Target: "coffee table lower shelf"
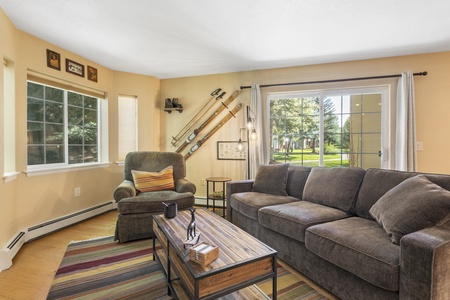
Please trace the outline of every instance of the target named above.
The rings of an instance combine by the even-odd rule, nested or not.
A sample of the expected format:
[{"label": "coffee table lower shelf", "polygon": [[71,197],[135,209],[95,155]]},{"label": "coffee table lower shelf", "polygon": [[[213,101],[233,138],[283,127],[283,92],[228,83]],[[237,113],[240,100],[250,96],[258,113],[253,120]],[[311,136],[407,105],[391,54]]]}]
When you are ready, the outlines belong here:
[{"label": "coffee table lower shelf", "polygon": [[[255,285],[252,285],[221,297],[215,299],[226,300],[251,300],[270,299],[264,292]],[[178,278],[179,276],[172,268],[171,273],[171,281],[168,285],[168,293],[170,292],[175,299],[184,300],[188,300],[190,298],[186,291],[186,287],[183,286],[181,281],[173,278]],[[162,249],[155,251],[155,257],[159,264],[162,269],[166,279],[168,278],[167,257],[166,252]]]}]

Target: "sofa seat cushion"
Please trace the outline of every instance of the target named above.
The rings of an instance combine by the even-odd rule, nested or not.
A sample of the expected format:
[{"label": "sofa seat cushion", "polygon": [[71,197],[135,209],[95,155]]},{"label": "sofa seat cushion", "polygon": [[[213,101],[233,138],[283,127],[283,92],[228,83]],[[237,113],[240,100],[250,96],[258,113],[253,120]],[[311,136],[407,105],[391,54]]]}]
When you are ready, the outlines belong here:
[{"label": "sofa seat cushion", "polygon": [[357,217],[352,217],[344,219],[312,226],[307,229],[305,237],[305,245],[307,249],[324,259],[373,284],[384,289],[391,291],[399,291],[399,276],[400,268],[399,264],[400,250],[400,246],[393,244],[382,228],[377,222]]},{"label": "sofa seat cushion", "polygon": [[123,215],[125,214],[148,213],[163,213],[164,207],[163,202],[169,203],[172,202],[176,202],[178,205],[178,210],[186,209],[193,206],[195,203],[195,198],[193,194],[189,192],[182,193],[178,193],[174,191],[159,191],[155,192],[147,192],[138,194],[136,197],[125,198],[120,200],[118,203],[118,212]]},{"label": "sofa seat cushion", "polygon": [[245,192],[241,193],[235,193],[230,196],[230,201],[229,205],[235,210],[244,215],[258,222],[258,210],[263,207],[273,205],[292,202],[299,201],[299,199],[294,197],[288,196],[280,196],[255,192]]},{"label": "sofa seat cushion", "polygon": [[349,217],[350,215],[340,210],[333,208],[305,201],[298,201],[289,203],[263,207],[258,212],[258,220],[261,225],[267,228],[301,242],[305,242],[305,233],[307,228],[313,225]]}]

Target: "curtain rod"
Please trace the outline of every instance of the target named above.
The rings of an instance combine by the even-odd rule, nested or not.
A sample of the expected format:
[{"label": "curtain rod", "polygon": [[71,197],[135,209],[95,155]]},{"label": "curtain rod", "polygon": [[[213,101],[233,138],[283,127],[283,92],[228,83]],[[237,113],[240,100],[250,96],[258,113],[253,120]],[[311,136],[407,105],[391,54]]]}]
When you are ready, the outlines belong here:
[{"label": "curtain rod", "polygon": [[[401,74],[395,74],[393,75],[386,75],[367,77],[346,78],[342,79],[322,80],[318,81],[300,82],[288,83],[270,84],[260,85],[260,88],[278,86],[299,85],[308,84],[329,83],[337,82],[352,81],[364,80],[377,79],[390,78],[401,77]],[[414,76],[425,76],[429,73],[426,71],[422,72],[416,73],[413,73]],[[241,86],[240,89],[246,89],[251,88],[251,86]]]}]

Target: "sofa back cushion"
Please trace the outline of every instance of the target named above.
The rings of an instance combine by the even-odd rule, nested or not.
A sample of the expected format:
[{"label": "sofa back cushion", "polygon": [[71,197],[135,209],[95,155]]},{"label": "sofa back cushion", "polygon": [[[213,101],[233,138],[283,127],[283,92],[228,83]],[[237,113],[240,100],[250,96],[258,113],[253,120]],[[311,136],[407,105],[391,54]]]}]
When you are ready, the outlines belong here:
[{"label": "sofa back cushion", "polygon": [[372,206],[385,194],[390,190],[407,179],[420,174],[424,174],[427,179],[445,189],[450,191],[450,175],[430,174],[414,172],[408,172],[375,168],[371,168],[366,171],[359,193],[356,204],[356,214],[361,217],[372,220],[374,219],[369,212]]},{"label": "sofa back cushion", "polygon": [[317,167],[313,167],[307,179],[303,193],[302,200],[337,208],[348,213],[354,213],[354,208],[360,185],[365,173],[365,170],[361,168],[351,167],[337,167],[333,168]]},{"label": "sofa back cushion", "polygon": [[366,172],[359,193],[356,204],[356,214],[361,217],[372,220],[374,220],[369,211],[372,206],[388,191],[403,181],[409,178],[417,175],[417,173],[409,172],[405,172],[373,168],[366,169]]},{"label": "sofa back cushion", "polygon": [[308,177],[311,171],[312,167],[291,164],[289,167],[288,172],[287,185],[286,189],[289,196],[295,197],[302,200],[303,192],[304,188]]},{"label": "sofa back cushion", "polygon": [[289,164],[271,164],[267,165],[260,165],[257,171],[252,189],[252,192],[256,192],[268,194],[286,196],[288,195],[286,190],[288,173]]}]

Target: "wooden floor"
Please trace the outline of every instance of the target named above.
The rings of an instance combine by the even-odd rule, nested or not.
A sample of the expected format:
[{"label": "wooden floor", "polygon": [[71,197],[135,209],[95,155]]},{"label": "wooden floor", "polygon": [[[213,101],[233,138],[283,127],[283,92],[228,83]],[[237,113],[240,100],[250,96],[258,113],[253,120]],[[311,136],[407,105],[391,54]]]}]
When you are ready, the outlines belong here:
[{"label": "wooden floor", "polygon": [[[50,287],[57,269],[60,264],[67,247],[70,242],[90,239],[105,236],[109,236],[114,235],[115,225],[117,215],[117,211],[112,211],[54,233],[49,235],[24,244],[13,260],[13,265],[10,269],[0,272],[0,299],[29,300],[37,300],[46,299]],[[330,299],[335,299],[328,293],[315,286],[300,274],[296,272],[287,266],[285,266],[298,275],[300,280],[304,280],[313,286],[323,294]],[[215,211],[221,215],[221,211]]]},{"label": "wooden floor", "polygon": [[117,211],[112,211],[54,233],[24,244],[13,260],[13,264],[11,268],[0,272],[0,299],[29,300],[37,300],[46,299],[46,297],[56,271],[60,264],[67,247],[71,241],[85,240],[103,236],[109,236],[114,235],[115,226],[115,222],[117,218]]}]

